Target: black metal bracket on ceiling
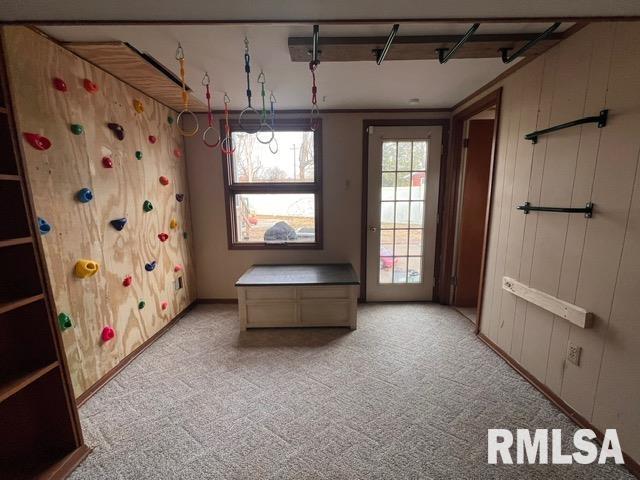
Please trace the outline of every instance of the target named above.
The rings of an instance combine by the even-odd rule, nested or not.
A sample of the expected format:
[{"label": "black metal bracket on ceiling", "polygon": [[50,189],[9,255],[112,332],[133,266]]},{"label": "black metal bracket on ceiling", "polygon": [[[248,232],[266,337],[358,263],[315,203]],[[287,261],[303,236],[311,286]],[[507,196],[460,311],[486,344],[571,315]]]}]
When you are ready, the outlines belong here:
[{"label": "black metal bracket on ceiling", "polygon": [[503,63],[510,63],[539,42],[543,40],[553,33],[561,24],[561,22],[556,22],[550,27],[538,36],[527,43],[518,50],[509,56],[508,53],[512,48],[500,48],[499,51],[501,52],[502,58]]},{"label": "black metal bracket on ceiling", "polygon": [[472,36],[479,27],[481,23],[474,23],[472,26],[463,36],[451,49],[447,48],[439,48],[435,50],[438,54],[438,59],[440,64],[446,63],[455,53],[461,46],[465,44],[468,39]]},{"label": "black metal bracket on ceiling", "polygon": [[584,208],[570,208],[552,207],[532,206],[529,202],[525,202],[525,203],[516,207],[517,210],[521,210],[524,214],[528,214],[532,211],[550,212],[561,213],[584,213],[584,218],[592,218],[594,204],[591,202],[587,202]]},{"label": "black metal bracket on ceiling", "polygon": [[602,128],[606,126],[608,115],[608,110],[601,110],[599,116],[594,116],[586,117],[576,120],[544,129],[536,131],[526,134],[524,138],[527,140],[531,140],[533,144],[537,143],[538,137],[550,133],[571,127],[588,123],[597,123],[598,128]]},{"label": "black metal bracket on ceiling", "polygon": [[315,24],[317,25],[313,25],[312,46],[312,50],[308,51],[311,56],[311,63],[317,66],[320,64],[320,58],[321,50],[319,50],[319,25]]},{"label": "black metal bracket on ceiling", "polygon": [[376,61],[377,65],[381,65],[385,58],[397,34],[400,24],[394,24],[391,31],[388,36],[385,45],[382,49],[374,49],[373,52],[376,56]]}]

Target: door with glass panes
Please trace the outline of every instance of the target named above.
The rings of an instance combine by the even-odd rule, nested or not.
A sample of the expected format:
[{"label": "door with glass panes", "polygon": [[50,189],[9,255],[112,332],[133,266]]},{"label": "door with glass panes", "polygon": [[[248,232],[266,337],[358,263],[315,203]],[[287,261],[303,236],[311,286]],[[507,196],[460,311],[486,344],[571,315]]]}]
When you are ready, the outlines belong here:
[{"label": "door with glass panes", "polygon": [[427,301],[432,299],[434,283],[434,272],[440,163],[442,147],[442,126],[396,127],[377,127],[369,127],[367,257],[366,297],[368,301]]}]

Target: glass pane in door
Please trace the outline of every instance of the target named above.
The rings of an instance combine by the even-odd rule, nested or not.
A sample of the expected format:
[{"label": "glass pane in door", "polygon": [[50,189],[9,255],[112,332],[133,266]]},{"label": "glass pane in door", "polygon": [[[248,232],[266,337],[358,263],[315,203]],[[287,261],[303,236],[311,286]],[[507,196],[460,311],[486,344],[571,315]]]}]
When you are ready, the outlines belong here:
[{"label": "glass pane in door", "polygon": [[393,284],[422,283],[425,202],[426,198],[426,173],[428,146],[428,140],[403,141],[389,140],[382,143],[382,165],[380,217],[380,262],[378,280],[380,284]]}]

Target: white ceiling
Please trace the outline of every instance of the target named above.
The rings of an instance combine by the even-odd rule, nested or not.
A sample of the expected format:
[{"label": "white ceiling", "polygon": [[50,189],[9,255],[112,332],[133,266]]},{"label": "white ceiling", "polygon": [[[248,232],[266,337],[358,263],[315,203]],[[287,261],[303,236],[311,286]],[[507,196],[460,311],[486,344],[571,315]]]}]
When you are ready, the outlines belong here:
[{"label": "white ceiling", "polygon": [[20,20],[160,20],[168,21],[183,20],[290,20],[368,19],[455,18],[505,18],[615,16],[625,16],[640,15],[640,3],[636,0],[464,0],[392,0],[235,0],[231,1],[213,0],[67,0],[63,1],[41,0],[1,0],[0,5],[0,19],[13,21]]},{"label": "white ceiling", "polygon": [[[202,101],[206,100],[201,82],[204,72],[208,70],[214,89],[214,108],[221,109],[223,92],[227,92],[232,101],[231,109],[241,109],[246,106],[244,66],[243,61],[245,34],[250,39],[250,47],[254,106],[260,105],[260,93],[255,79],[262,68],[267,80],[266,87],[273,90],[278,102],[276,108],[289,109],[309,108],[310,104],[311,77],[306,63],[291,62],[287,42],[288,36],[311,36],[311,26],[303,25],[271,24],[267,25],[157,25],[135,26],[111,25],[95,26],[58,26],[40,27],[48,34],[61,41],[124,41],[151,55],[176,74],[179,68],[174,54],[179,40],[185,51],[187,82]],[[501,73],[507,68],[498,58],[453,60],[442,66],[435,60],[405,61],[386,61],[379,67],[372,58],[372,62],[324,62],[318,67],[317,76],[319,109],[436,108],[450,107]],[[399,35],[463,34],[469,27],[468,23],[448,23],[444,24],[401,24]],[[391,25],[332,25],[320,27],[320,36],[388,35]],[[477,33],[507,33],[542,32],[549,23],[517,23],[513,24],[482,24]],[[419,98],[419,103],[410,104],[409,100]],[[572,24],[562,24],[561,30]]]}]

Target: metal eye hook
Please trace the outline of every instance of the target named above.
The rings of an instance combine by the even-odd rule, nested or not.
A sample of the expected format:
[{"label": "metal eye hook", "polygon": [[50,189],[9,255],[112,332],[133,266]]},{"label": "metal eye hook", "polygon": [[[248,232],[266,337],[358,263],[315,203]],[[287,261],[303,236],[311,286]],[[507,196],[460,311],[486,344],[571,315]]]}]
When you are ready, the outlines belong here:
[{"label": "metal eye hook", "polygon": [[270,103],[274,104],[277,103],[276,97],[274,95],[272,90],[270,93]]},{"label": "metal eye hook", "polygon": [[178,43],[178,47],[176,51],[176,58],[177,60],[181,60],[184,59],[184,54],[183,49],[179,41]]},{"label": "metal eye hook", "polygon": [[208,72],[205,72],[204,76],[202,80],[202,84],[203,86],[207,86],[210,85],[210,78],[208,74]]},{"label": "metal eye hook", "polygon": [[224,96],[223,100],[225,104],[229,104],[230,102],[230,98],[227,93],[228,92],[224,92]]},{"label": "metal eye hook", "polygon": [[245,35],[244,39],[245,49],[245,53],[248,53],[249,49],[249,41],[246,35]]},{"label": "metal eye hook", "polygon": [[258,74],[257,82],[262,84],[266,83],[266,78],[262,70],[261,69],[259,76]]}]

